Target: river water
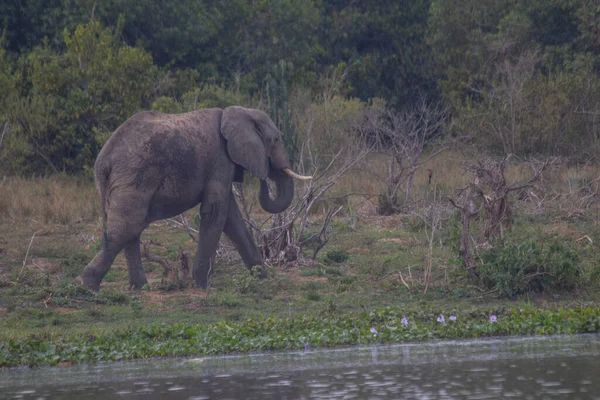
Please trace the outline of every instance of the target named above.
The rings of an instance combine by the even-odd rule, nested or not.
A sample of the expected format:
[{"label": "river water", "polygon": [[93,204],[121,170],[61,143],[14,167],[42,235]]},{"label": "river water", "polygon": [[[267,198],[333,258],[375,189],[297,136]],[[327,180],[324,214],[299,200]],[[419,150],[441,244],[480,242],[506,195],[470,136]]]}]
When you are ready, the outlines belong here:
[{"label": "river water", "polygon": [[322,350],[316,350],[191,359],[166,359],[81,366],[0,370],[0,398],[6,399],[224,399],[483,399],[517,398],[522,399],[600,399],[600,335],[564,336],[436,342]]}]

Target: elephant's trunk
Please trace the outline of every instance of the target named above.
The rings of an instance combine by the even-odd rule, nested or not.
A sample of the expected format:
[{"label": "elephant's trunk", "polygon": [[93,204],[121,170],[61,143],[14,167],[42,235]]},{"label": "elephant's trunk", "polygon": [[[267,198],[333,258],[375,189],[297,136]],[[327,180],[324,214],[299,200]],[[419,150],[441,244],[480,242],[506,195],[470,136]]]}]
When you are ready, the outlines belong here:
[{"label": "elephant's trunk", "polygon": [[266,180],[260,180],[260,187],[259,200],[262,208],[266,211],[273,214],[280,213],[287,209],[291,203],[294,195],[294,183],[293,179],[281,170],[271,170],[268,177],[275,182],[277,194],[272,200],[269,194],[269,188]]}]

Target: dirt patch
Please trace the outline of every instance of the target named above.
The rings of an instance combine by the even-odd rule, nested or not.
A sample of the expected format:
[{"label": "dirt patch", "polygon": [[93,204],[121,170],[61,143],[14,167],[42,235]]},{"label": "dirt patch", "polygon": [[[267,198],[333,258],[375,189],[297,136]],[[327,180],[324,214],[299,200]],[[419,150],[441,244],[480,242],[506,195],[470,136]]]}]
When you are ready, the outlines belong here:
[{"label": "dirt patch", "polygon": [[353,248],[349,250],[348,249],[348,253],[353,254],[365,254],[369,253],[370,250],[367,248]]},{"label": "dirt patch", "polygon": [[79,310],[76,308],[70,308],[59,306],[51,306],[52,309],[59,312],[64,313],[73,313]]},{"label": "dirt patch", "polygon": [[367,200],[361,204],[358,208],[357,210],[357,214],[362,217],[369,217],[376,216],[378,207],[371,201]]},{"label": "dirt patch", "polygon": [[385,238],[378,240],[379,242],[388,243],[407,244],[412,243],[414,243],[418,242],[414,239],[410,238]]},{"label": "dirt patch", "polygon": [[298,276],[297,279],[298,282],[320,282],[324,283],[328,282],[328,278],[327,277],[307,276]]},{"label": "dirt patch", "polygon": [[328,277],[310,276],[304,276],[300,275],[300,269],[295,269],[293,270],[288,270],[287,274],[290,282],[296,285],[306,282],[320,282],[324,283],[328,282]]},{"label": "dirt patch", "polygon": [[27,266],[28,269],[33,270],[41,270],[41,271],[54,274],[60,272],[60,265],[51,262],[45,258],[33,258]]},{"label": "dirt patch", "polygon": [[188,298],[194,298],[198,299],[202,298],[206,298],[208,295],[206,291],[196,289],[192,288],[187,288],[165,292],[157,291],[145,292],[141,292],[141,296],[143,297],[146,302],[153,304],[161,304],[171,299],[179,297],[184,296]]},{"label": "dirt patch", "polygon": [[21,253],[19,249],[13,248],[9,248],[6,252],[7,256],[12,256],[19,255]]},{"label": "dirt patch", "polygon": [[562,225],[555,225],[547,229],[547,232],[552,234],[556,234],[570,238],[574,240],[577,240],[585,236],[585,234],[561,224]]},{"label": "dirt patch", "polygon": [[363,218],[364,222],[368,224],[383,228],[392,229],[400,229],[409,222],[412,217],[404,215],[392,215],[388,216],[375,216],[371,217]]},{"label": "dirt patch", "polygon": [[283,295],[275,296],[276,301],[277,300],[282,301],[293,301],[302,298],[301,296],[294,294],[281,294]]}]

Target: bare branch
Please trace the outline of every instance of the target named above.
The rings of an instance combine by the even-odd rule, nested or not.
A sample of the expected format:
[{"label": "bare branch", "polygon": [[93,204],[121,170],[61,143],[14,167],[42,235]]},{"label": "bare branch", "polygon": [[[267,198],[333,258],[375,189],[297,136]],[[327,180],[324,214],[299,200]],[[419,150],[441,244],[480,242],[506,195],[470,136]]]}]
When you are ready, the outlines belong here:
[{"label": "bare branch", "polygon": [[[292,262],[303,262],[302,252],[305,247],[314,245],[312,252],[312,259],[316,257],[318,253],[329,241],[331,220],[343,210],[342,206],[328,207],[321,221],[319,230],[307,239],[304,236],[309,227],[317,223],[310,218],[313,209],[344,174],[353,168],[371,152],[375,145],[374,143],[365,143],[361,141],[362,135],[354,136],[355,142],[351,145],[344,146],[330,155],[320,157],[326,157],[326,162],[320,161],[311,146],[313,136],[311,117],[300,126],[305,130],[300,148],[299,164],[296,168],[298,173],[313,176],[312,180],[305,181],[296,187],[297,192],[296,199],[285,212],[270,217],[271,225],[267,227],[256,222],[247,210],[242,186],[236,187],[234,191],[236,198],[240,203],[247,223],[255,237],[255,241],[260,244],[262,254],[267,262],[280,265]],[[363,129],[360,122],[354,126],[353,132]]]},{"label": "bare branch", "polygon": [[[369,165],[365,167],[375,178],[384,184],[384,201],[379,210],[380,214],[390,214],[398,211],[399,206],[406,209],[411,200],[411,191],[415,173],[423,163],[434,158],[446,149],[446,145],[433,150],[425,160],[421,159],[427,145],[432,144],[435,139],[441,136],[444,127],[448,121],[449,113],[448,108],[430,104],[421,96],[418,103],[410,109],[399,111],[388,109],[372,117],[365,135],[376,144],[376,151],[387,159],[387,172],[384,176]],[[399,204],[398,195],[403,188],[404,197],[403,204]]]},{"label": "bare branch", "polygon": [[178,229],[182,229],[182,230],[186,231],[192,240],[192,241],[196,242],[198,237],[194,236],[198,234],[198,230],[195,229],[190,226],[189,222],[186,217],[182,214],[178,217],[180,217],[180,221],[170,218],[165,220],[170,224],[170,225]]},{"label": "bare branch", "polygon": [[10,125],[8,124],[10,123],[6,122],[3,129],[2,135],[0,137],[0,151],[1,149],[3,140],[6,134],[9,130]]},{"label": "bare branch", "polygon": [[22,264],[22,267],[16,280],[18,282],[20,279],[24,269],[26,266],[27,259],[34,239],[36,234],[40,232],[40,230],[34,232],[32,236],[28,247],[26,253],[25,257]]},{"label": "bare branch", "polygon": [[178,281],[177,270],[169,265],[168,261],[167,261],[161,257],[151,253],[148,248],[151,244],[157,246],[159,244],[151,240],[143,242],[143,253],[144,257],[150,261],[158,264],[164,269],[168,276],[171,281]]}]

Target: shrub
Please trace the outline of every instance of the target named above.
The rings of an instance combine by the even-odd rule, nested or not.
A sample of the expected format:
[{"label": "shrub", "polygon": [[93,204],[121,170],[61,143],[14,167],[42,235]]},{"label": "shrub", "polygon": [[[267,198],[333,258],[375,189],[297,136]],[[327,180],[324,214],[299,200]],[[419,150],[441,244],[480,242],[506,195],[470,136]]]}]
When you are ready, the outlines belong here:
[{"label": "shrub", "polygon": [[578,253],[564,241],[556,238],[545,240],[538,238],[527,239],[521,242],[517,242],[505,236],[505,238],[494,241],[491,248],[481,254],[483,262],[480,268],[480,283],[490,289],[495,289],[509,297],[531,292],[541,292],[545,290],[572,290],[578,286],[581,273]]},{"label": "shrub", "polygon": [[347,251],[343,250],[332,250],[326,253],[326,259],[330,261],[338,263],[342,263],[348,260],[349,255]]}]

